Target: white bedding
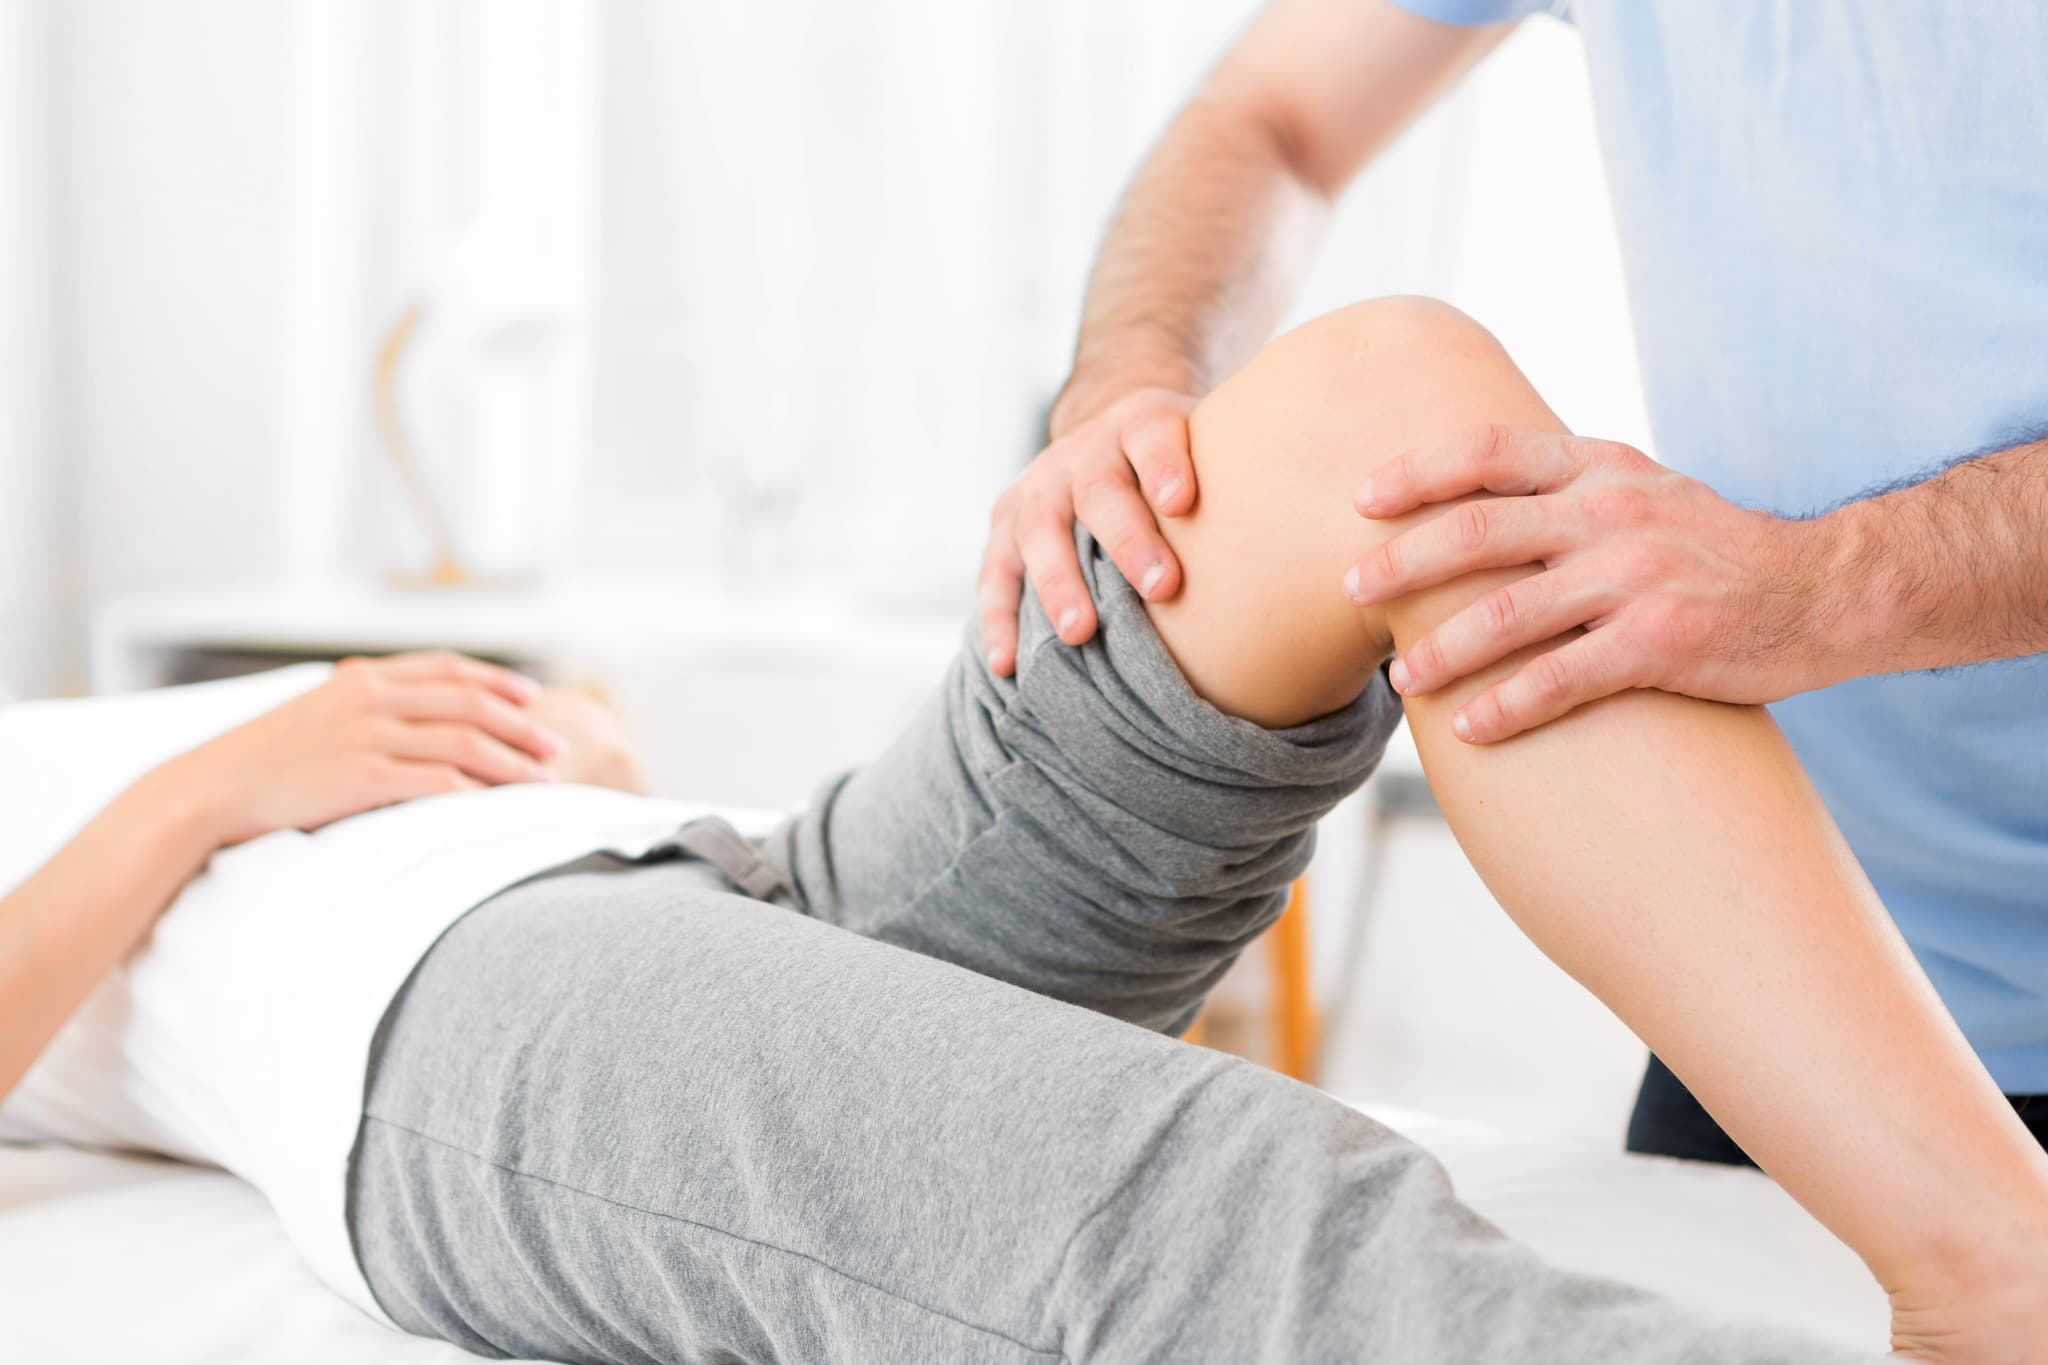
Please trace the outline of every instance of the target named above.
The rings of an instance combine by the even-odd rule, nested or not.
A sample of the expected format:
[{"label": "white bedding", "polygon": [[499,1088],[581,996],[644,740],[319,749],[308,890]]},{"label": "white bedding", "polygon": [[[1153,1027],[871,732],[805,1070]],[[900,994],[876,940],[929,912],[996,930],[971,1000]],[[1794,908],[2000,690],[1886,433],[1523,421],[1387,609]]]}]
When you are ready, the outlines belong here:
[{"label": "white bedding", "polygon": [[[260,1196],[230,1175],[163,1162],[51,1148],[0,1148],[0,1359],[54,1365],[201,1365],[450,1365],[475,1358],[444,1344],[404,1337],[375,1324],[324,1288],[294,1255]],[[1776,1318],[1878,1353],[1885,1348],[1885,1302],[1856,1260],[1764,1177],[1750,1172],[1628,1157],[1610,1149],[1517,1137],[1481,1125],[1368,1106],[1369,1111],[1433,1148],[1447,1163],[1464,1197],[1487,1216],[1562,1264],[1626,1279],[1729,1313]]]}]

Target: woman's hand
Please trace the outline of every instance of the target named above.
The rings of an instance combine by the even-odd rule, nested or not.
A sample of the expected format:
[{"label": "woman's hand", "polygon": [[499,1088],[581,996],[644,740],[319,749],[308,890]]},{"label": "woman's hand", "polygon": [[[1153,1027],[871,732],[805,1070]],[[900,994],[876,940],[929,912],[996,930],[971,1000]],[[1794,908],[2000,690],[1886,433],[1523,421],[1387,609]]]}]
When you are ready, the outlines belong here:
[{"label": "woman's hand", "polygon": [[453,654],[436,653],[344,661],[326,683],[165,765],[165,787],[204,810],[218,847],[239,843],[282,828],[313,829],[356,813],[421,797],[508,783],[551,781],[547,762],[565,749],[565,742],[531,709],[543,692],[537,683],[504,668]]},{"label": "woman's hand", "polygon": [[[218,849],[284,828],[311,829],[369,809],[423,796],[513,782],[551,780],[545,765],[566,747],[537,713],[540,686],[506,669],[446,653],[346,662],[323,685],[159,767],[117,797],[60,852],[0,904],[0,1100],[97,984]],[[586,745],[592,754],[606,753],[594,724]]]},{"label": "woman's hand", "polygon": [[548,688],[530,705],[534,717],[563,739],[563,747],[546,765],[557,781],[607,787],[635,794],[646,794],[646,783],[625,730],[614,710],[594,694],[573,688]]}]

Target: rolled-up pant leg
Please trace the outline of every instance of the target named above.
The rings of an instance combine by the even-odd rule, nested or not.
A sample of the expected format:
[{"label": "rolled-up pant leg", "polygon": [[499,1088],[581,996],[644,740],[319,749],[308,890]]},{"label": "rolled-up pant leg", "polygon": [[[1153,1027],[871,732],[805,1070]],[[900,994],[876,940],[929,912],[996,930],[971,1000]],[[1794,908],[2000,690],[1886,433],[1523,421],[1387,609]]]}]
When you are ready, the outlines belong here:
[{"label": "rolled-up pant leg", "polygon": [[381,1032],[351,1184],[351,1225],[370,1286],[401,1326],[493,1355],[619,1362],[1324,1362],[1748,1362],[1834,1360],[1832,1353],[1762,1331],[1705,1324],[1651,1296],[1551,1269],[1456,1204],[1439,1166],[1415,1146],[1320,1094],[1255,1067],[727,892],[701,864],[555,876],[506,892],[456,926],[422,964]]},{"label": "rolled-up pant leg", "polygon": [[826,786],[807,811],[766,840],[762,851],[793,883],[804,911],[830,922],[1151,1028],[1179,1031],[1239,952],[1280,914],[1290,883],[1309,865],[1316,822],[1370,775],[1401,715],[1398,698],[1381,678],[1339,713],[1288,730],[1272,731],[1218,712],[1193,692],[1149,622],[1145,605],[1083,531],[1077,545],[1101,621],[1097,636],[1080,649],[1060,643],[1035,598],[1025,604],[1015,679],[994,677],[971,638],[919,719],[875,762]]}]

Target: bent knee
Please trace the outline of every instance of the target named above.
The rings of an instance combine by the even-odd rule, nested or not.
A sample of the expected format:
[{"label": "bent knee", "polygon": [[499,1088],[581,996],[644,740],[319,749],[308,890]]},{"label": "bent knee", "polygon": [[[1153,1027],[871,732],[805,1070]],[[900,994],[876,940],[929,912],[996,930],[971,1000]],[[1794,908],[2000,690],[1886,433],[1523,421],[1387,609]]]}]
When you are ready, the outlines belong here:
[{"label": "bent knee", "polygon": [[[1371,381],[1376,368],[1440,370],[1449,366],[1511,364],[1499,342],[1486,327],[1452,304],[1425,296],[1397,295],[1364,300],[1316,317],[1277,338],[1256,360],[1275,365],[1284,359],[1296,369],[1291,382],[1302,383],[1314,378],[1341,386]],[[1253,374],[1252,364],[1239,373]]]},{"label": "bent knee", "polygon": [[1270,477],[1281,463],[1314,478],[1332,471],[1344,477],[1346,500],[1355,480],[1377,464],[1434,437],[1480,422],[1555,424],[1556,420],[1491,331],[1451,304],[1420,296],[1391,296],[1353,304],[1307,322],[1277,339],[1201,404],[1191,420],[1199,475],[1228,478],[1244,463]]},{"label": "bent knee", "polygon": [[1165,532],[1183,567],[1185,588],[1173,601],[1153,608],[1154,622],[1195,689],[1220,709],[1269,726],[1295,724],[1338,709],[1357,696],[1388,652],[1391,637],[1383,611],[1355,608],[1340,591],[1345,570],[1411,522],[1369,522],[1354,510],[1353,493],[1372,468],[1432,439],[1481,422],[1559,427],[1558,421],[1489,331],[1452,305],[1420,297],[1390,297],[1356,304],[1312,320],[1275,341],[1199,405],[1189,425],[1200,499],[1192,515],[1167,521]]}]

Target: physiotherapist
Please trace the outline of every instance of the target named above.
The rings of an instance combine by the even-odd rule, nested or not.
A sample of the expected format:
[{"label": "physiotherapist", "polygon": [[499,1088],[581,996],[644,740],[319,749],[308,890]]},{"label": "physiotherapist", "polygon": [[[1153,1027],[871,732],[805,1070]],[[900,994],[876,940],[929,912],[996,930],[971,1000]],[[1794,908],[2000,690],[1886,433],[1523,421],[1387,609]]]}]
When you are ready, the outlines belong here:
[{"label": "physiotherapist", "polygon": [[[2048,440],[2048,2],[1994,0],[1274,0],[1188,104],[1136,177],[1099,255],[1070,378],[1052,415],[1052,442],[999,501],[982,581],[983,640],[999,670],[1014,664],[1017,603],[1027,576],[1071,644],[1096,628],[1069,535],[1078,516],[1149,599],[1172,597],[1180,575],[1155,519],[1189,512],[1197,495],[1184,422],[1197,397],[1242,362],[1283,317],[1332,202],[1363,164],[1529,14],[1548,10],[1576,24],[1585,42],[1656,442],[1666,466],[1621,443],[1502,429],[1467,432],[1363,474],[1359,513],[1380,518],[1483,490],[1515,496],[1414,528],[1330,587],[1368,603],[1489,566],[1544,566],[1417,641],[1389,670],[1398,691],[1424,693],[1574,627],[1586,628],[1471,701],[1452,724],[1471,743],[1494,743],[1625,687],[1649,687],[1771,708],[1936,987],[2030,1127],[2048,1142]],[[1631,1149],[1710,1160],[1745,1157],[1654,1058],[1629,1131]]]}]

